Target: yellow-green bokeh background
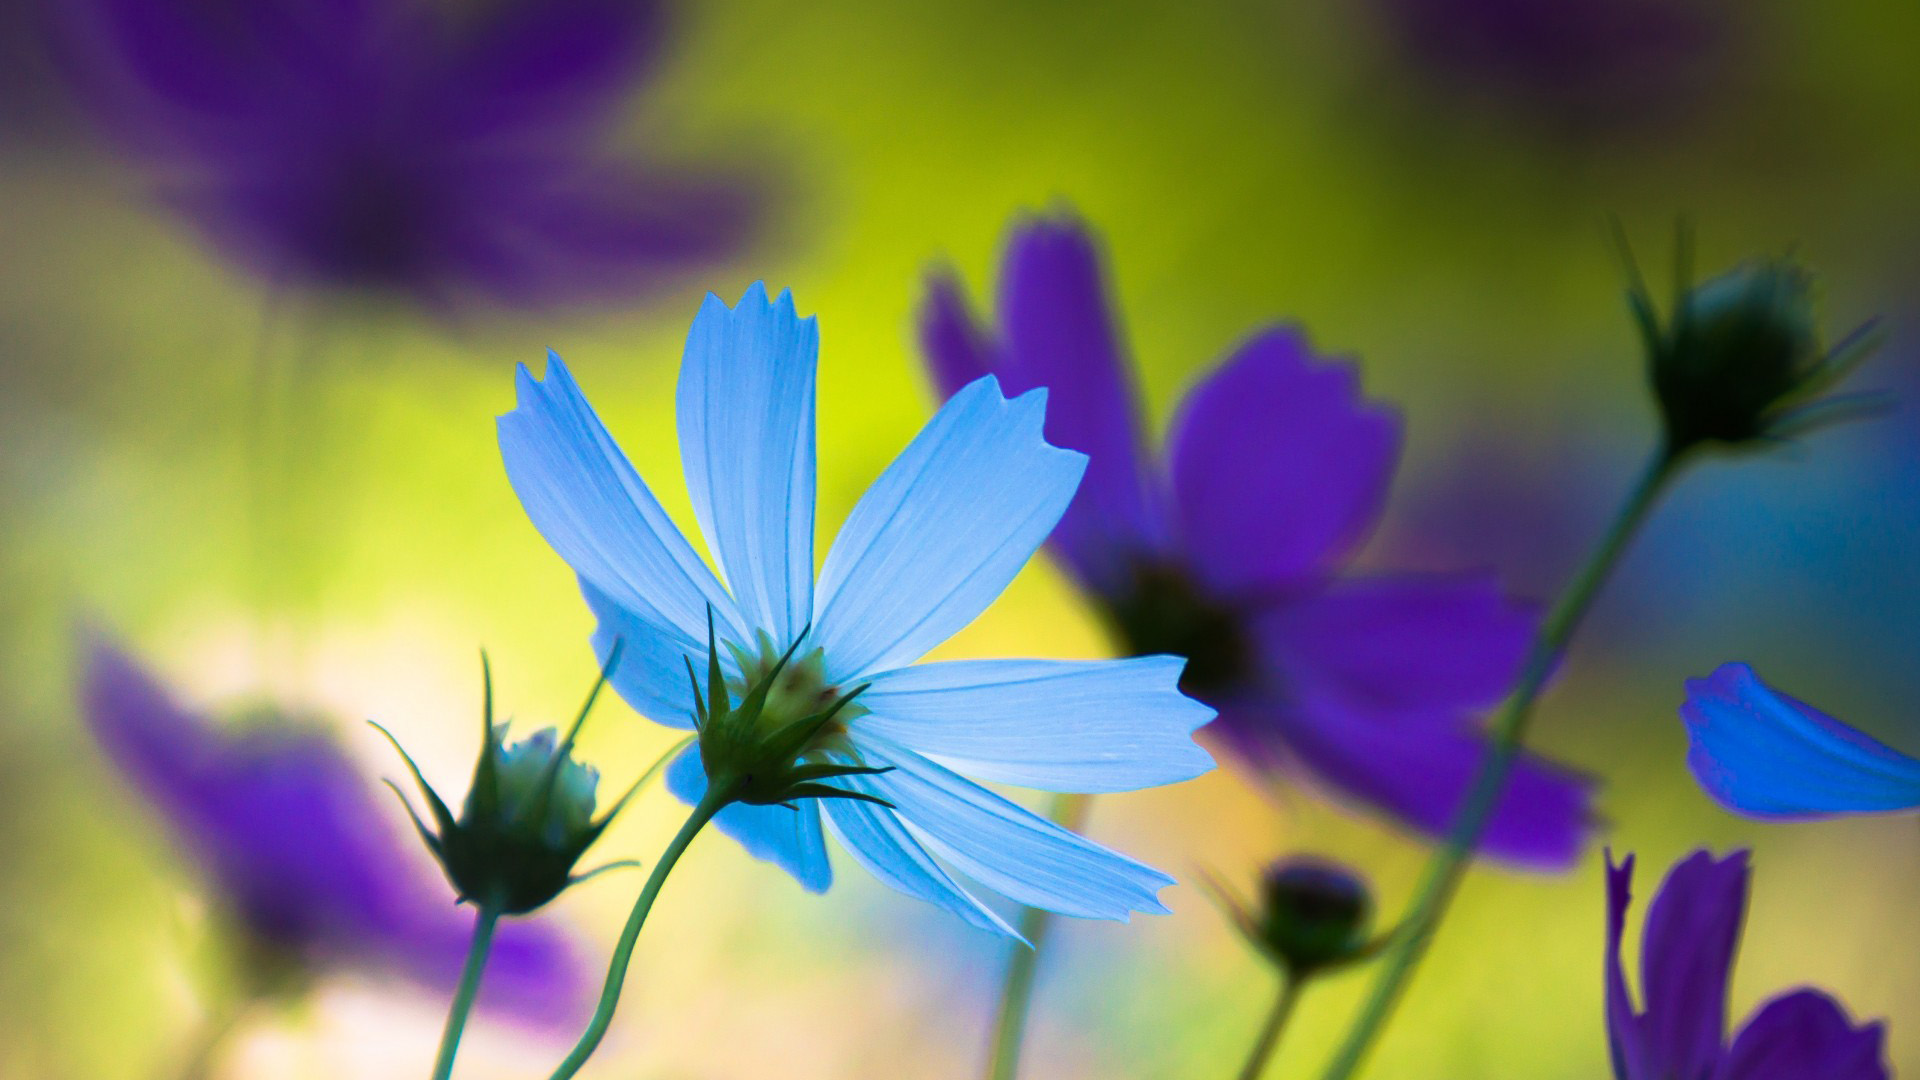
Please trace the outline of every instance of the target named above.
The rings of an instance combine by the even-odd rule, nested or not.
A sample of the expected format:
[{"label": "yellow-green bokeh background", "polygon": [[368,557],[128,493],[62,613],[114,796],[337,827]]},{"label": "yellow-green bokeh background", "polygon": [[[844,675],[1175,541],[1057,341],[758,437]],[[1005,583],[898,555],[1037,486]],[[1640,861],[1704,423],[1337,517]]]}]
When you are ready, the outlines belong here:
[{"label": "yellow-green bokeh background", "polygon": [[[588,616],[569,575],[521,515],[497,460],[491,418],[511,406],[511,366],[559,349],[667,507],[685,522],[670,408],[679,341],[705,287],[731,298],[755,278],[789,288],[820,323],[821,541],[932,408],[910,331],[925,266],[946,257],[980,290],[1012,214],[1067,199],[1103,230],[1156,426],[1188,383],[1261,321],[1297,317],[1326,349],[1361,356],[1369,391],[1405,407],[1410,445],[1395,495],[1402,506],[1473,444],[1517,463],[1586,454],[1558,494],[1596,514],[1624,483],[1651,428],[1604,218],[1617,213],[1656,268],[1676,213],[1693,216],[1707,267],[1792,244],[1822,272],[1835,323],[1887,312],[1891,345],[1867,382],[1907,383],[1920,252],[1920,10],[1905,2],[1724,4],[1731,43],[1706,99],[1659,104],[1605,131],[1563,131],[1496,93],[1456,94],[1383,45],[1375,8],[1332,3],[898,5],[854,3],[719,3],[687,10],[660,91],[635,102],[632,138],[653,148],[764,159],[786,194],[777,230],[751,255],[641,309],[606,316],[472,317],[451,326],[401,312],[283,304],[273,319],[277,349],[311,358],[295,386],[299,520],[321,525],[283,551],[271,648],[261,649],[248,561],[243,410],[263,296],[142,200],[137,182],[82,137],[19,137],[0,163],[0,778],[0,1076],[146,1078],[167,1061],[196,1013],[184,967],[200,922],[190,877],[75,724],[70,626],[81,615],[116,626],[194,700],[218,705],[263,692],[326,707],[373,777],[395,769],[358,720],[379,718],[456,791],[473,745],[478,646],[491,650],[505,707],[546,723],[568,712],[592,676]],[[1682,679],[1739,657],[1892,739],[1920,746],[1909,665],[1920,609],[1899,555],[1912,524],[1910,412],[1780,458],[1699,470],[1650,533],[1541,716],[1540,741],[1606,778],[1607,844],[1642,853],[1642,897],[1672,858],[1697,845],[1755,847],[1755,892],[1732,1012],[1803,981],[1835,988],[1859,1015],[1892,1019],[1891,1062],[1920,1068],[1916,829],[1912,818],[1767,828],[1723,815],[1690,784],[1674,710]],[[594,1077],[963,1077],[977,1073],[1001,946],[876,885],[844,858],[834,891],[817,898],[713,836],[677,872],[643,942],[626,1007]],[[1608,1073],[1600,1015],[1602,896],[1599,850],[1559,880],[1485,871],[1472,878],[1373,1068],[1376,1077],[1590,1079]],[[1271,989],[1200,893],[1170,889],[1171,917],[1068,927],[1043,979],[1028,1076],[1151,1078],[1230,1076]],[[1297,791],[1261,794],[1227,771],[1178,788],[1102,800],[1093,833],[1185,879],[1202,867],[1234,876],[1289,850],[1332,852],[1366,867],[1389,914],[1402,904],[1422,854],[1412,842]],[[225,1076],[417,1077],[430,1061],[440,1006],[401,990],[340,983],[300,1013],[260,1018],[233,1046]],[[1063,580],[1042,560],[941,655],[1099,655],[1100,632]],[[1308,1000],[1273,1075],[1312,1075],[1366,980],[1347,976]],[[616,779],[647,765],[668,738],[615,703],[587,731],[586,754]],[[612,876],[545,914],[603,952],[639,880]],[[539,1076],[564,1040],[482,1029],[462,1075]],[[679,812],[656,792],[603,842],[606,853],[651,859]]]}]

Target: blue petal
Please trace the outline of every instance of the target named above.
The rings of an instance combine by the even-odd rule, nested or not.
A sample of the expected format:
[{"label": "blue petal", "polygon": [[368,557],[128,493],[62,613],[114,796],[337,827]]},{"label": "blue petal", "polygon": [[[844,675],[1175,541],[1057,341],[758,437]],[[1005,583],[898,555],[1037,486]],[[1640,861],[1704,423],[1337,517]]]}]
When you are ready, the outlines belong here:
[{"label": "blue petal", "polygon": [[893,771],[870,777],[871,790],[895,804],[899,819],[925,847],[964,874],[1020,903],[1076,917],[1126,920],[1131,912],[1168,913],[1157,897],[1158,890],[1174,883],[1172,878],[1089,841],[1054,824],[907,749],[876,738],[866,738],[858,746],[870,764],[895,766]]},{"label": "blue petal", "polygon": [[531,521],[561,557],[609,601],[665,637],[675,637],[704,654],[709,607],[724,633],[736,640],[749,640],[734,603],[685,538],[671,522],[581,394],[558,355],[550,354],[546,381],[535,381],[523,365],[517,372],[518,407],[498,419],[498,437],[508,476]]},{"label": "blue petal", "polygon": [[[752,856],[776,864],[791,873],[808,892],[822,893],[831,885],[832,873],[825,847],[819,809],[815,800],[800,800],[794,808],[734,803],[722,810],[713,820],[722,832],[739,842]],[[707,790],[707,779],[696,742],[670,764],[666,776],[668,790],[688,805],[696,804]]]},{"label": "blue petal", "polygon": [[[608,663],[615,640],[621,642],[620,658],[608,681],[637,712],[655,722],[672,728],[692,729],[695,694],[705,694],[707,646],[703,637],[697,644],[676,631],[668,631],[624,609],[582,576],[579,581],[585,601],[600,621],[590,642],[603,668]],[[722,661],[730,675],[737,667],[729,650],[722,650]],[[687,661],[691,657],[696,682],[690,682]]]},{"label": "blue petal", "polygon": [[851,723],[856,740],[870,732],[973,777],[1045,790],[1079,792],[1125,791],[1188,780],[1214,767],[1212,757],[1192,740],[1192,732],[1213,717],[1213,710],[1181,694],[1177,686],[1186,661],[1179,657],[1155,656],[1105,661],[990,660],[924,664],[875,675],[859,704],[872,711]]},{"label": "blue petal", "polygon": [[[846,851],[886,886],[956,914],[973,926],[1022,941],[1019,934],[995,912],[972,895],[935,862],[922,845],[906,830],[892,810],[870,803],[847,799],[828,799],[824,808],[827,824]],[[854,777],[837,780],[835,785],[874,793],[872,781]]]},{"label": "blue petal", "polygon": [[1761,819],[1800,820],[1832,815],[1910,809],[1920,805],[1920,762],[1762,683],[1746,664],[1725,664],[1707,678],[1688,680],[1688,698],[1680,710],[1691,740],[1688,762],[1700,783],[1718,801],[1738,812]]},{"label": "blue petal", "polygon": [[744,614],[754,627],[768,629],[782,646],[797,636],[812,615],[815,484],[815,379],[819,332],[815,318],[799,319],[789,292],[770,304],[764,285],[756,282],[733,310],[709,293],[689,333],[677,393],[678,434],[687,484],[699,524]]},{"label": "blue petal", "polygon": [[1070,502],[1087,462],[1085,456],[1048,445],[1042,437],[1046,392],[1038,390],[1009,401],[991,376],[976,381],[951,398],[856,504],[825,561],[818,588],[816,631],[833,682],[850,683],[864,674],[908,665],[970,622],[998,596],[1043,541]]}]

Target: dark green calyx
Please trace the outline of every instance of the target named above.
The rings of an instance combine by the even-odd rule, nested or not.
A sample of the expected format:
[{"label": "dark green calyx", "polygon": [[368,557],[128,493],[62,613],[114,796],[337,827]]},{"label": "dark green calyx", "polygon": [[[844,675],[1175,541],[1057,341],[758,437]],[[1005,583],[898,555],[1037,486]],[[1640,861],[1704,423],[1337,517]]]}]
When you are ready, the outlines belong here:
[{"label": "dark green calyx", "polygon": [[1876,399],[1859,395],[1820,399],[1878,347],[1871,323],[1859,329],[1830,350],[1822,345],[1813,278],[1790,257],[1749,261],[1694,287],[1685,280],[1686,238],[1682,234],[1679,288],[1669,323],[1662,327],[1644,283],[1636,280],[1629,297],[1649,356],[1650,376],[1662,415],[1668,447],[1675,454],[1706,443],[1738,446],[1781,440],[1869,411]]},{"label": "dark green calyx", "polygon": [[1257,666],[1241,613],[1212,598],[1181,568],[1143,561],[1134,567],[1125,586],[1108,600],[1107,615],[1129,655],[1176,655],[1188,660],[1179,689],[1201,701],[1216,702],[1245,690],[1256,677]]},{"label": "dark green calyx", "polygon": [[633,794],[632,789],[601,817],[594,817],[598,771],[572,759],[573,742],[618,659],[617,645],[573,724],[563,738],[554,728],[543,729],[516,743],[504,742],[507,725],[494,723],[490,671],[482,659],[486,682],[482,747],[466,799],[457,820],[397,741],[393,742],[425,797],[434,823],[433,829],[407,804],[419,832],[462,900],[509,915],[528,914],[587,876],[573,873],[577,862]]},{"label": "dark green calyx", "polygon": [[1353,958],[1365,949],[1373,906],[1366,886],[1357,876],[1336,864],[1314,859],[1295,858],[1272,865],[1263,876],[1259,930],[1269,949],[1296,970],[1320,969]]},{"label": "dark green calyx", "polygon": [[1366,885],[1356,874],[1335,862],[1309,857],[1298,857],[1275,862],[1262,873],[1258,903],[1250,907],[1237,901],[1217,882],[1208,885],[1248,942],[1294,978],[1319,973],[1373,955],[1383,942],[1368,939],[1373,904]]},{"label": "dark green calyx", "polygon": [[702,761],[712,790],[724,792],[729,800],[759,805],[789,805],[803,798],[847,798],[892,805],[877,796],[833,785],[832,781],[887,772],[891,767],[867,767],[847,736],[846,724],[867,711],[854,703],[866,685],[843,691],[826,683],[824,659],[817,647],[795,661],[808,632],[804,631],[784,652],[775,653],[773,644],[763,636],[753,651],[728,644],[741,675],[730,681],[724,671],[709,612],[709,644],[704,692],[691,660],[686,661]]}]

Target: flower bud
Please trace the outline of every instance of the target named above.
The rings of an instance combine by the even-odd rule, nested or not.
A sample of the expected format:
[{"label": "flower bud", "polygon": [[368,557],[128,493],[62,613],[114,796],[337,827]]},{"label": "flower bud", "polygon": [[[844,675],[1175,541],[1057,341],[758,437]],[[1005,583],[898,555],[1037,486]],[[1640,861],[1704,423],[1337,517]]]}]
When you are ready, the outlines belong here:
[{"label": "flower bud", "polygon": [[1246,940],[1294,978],[1337,967],[1372,954],[1381,943],[1367,938],[1373,906],[1365,883],[1354,873],[1331,861],[1309,857],[1294,857],[1271,864],[1262,875],[1258,904],[1249,908],[1218,883],[1208,879],[1208,886]]},{"label": "flower bud", "polygon": [[1343,867],[1328,861],[1309,858],[1292,858],[1271,865],[1261,881],[1262,908],[1258,917],[1258,930],[1268,951],[1297,972],[1323,968],[1355,958],[1365,950],[1373,903],[1364,882]]},{"label": "flower bud", "polygon": [[594,817],[598,771],[572,759],[572,743],[618,658],[615,653],[564,739],[555,728],[545,728],[514,744],[504,742],[507,725],[493,723],[490,672],[487,685],[482,747],[465,803],[457,820],[398,743],[394,743],[424,795],[437,828],[432,829],[407,805],[417,829],[463,900],[515,916],[540,908],[582,877],[573,874],[574,866],[627,801],[632,790],[599,819]]},{"label": "flower bud", "polygon": [[1630,295],[1649,355],[1650,376],[1663,418],[1669,450],[1675,454],[1709,442],[1735,446],[1788,437],[1854,412],[1865,400],[1857,396],[1815,400],[1866,358],[1877,344],[1865,326],[1829,351],[1821,342],[1812,277],[1800,264],[1788,258],[1749,261],[1701,284],[1683,290],[1668,325],[1660,326],[1644,285],[1637,285]]},{"label": "flower bud", "polygon": [[763,635],[754,654],[729,645],[740,671],[740,697],[736,705],[723,669],[709,611],[709,652],[706,690],[703,694],[689,660],[688,675],[694,698],[693,714],[710,791],[722,792],[729,800],[759,805],[785,805],[802,798],[849,798],[892,806],[885,799],[833,786],[825,781],[846,777],[884,773],[892,768],[845,763],[846,754],[836,754],[847,721],[866,712],[852,702],[866,689],[865,684],[844,692],[826,684],[821,654],[817,648],[796,662],[794,658],[808,634],[804,631],[784,653],[775,654],[772,642]]}]

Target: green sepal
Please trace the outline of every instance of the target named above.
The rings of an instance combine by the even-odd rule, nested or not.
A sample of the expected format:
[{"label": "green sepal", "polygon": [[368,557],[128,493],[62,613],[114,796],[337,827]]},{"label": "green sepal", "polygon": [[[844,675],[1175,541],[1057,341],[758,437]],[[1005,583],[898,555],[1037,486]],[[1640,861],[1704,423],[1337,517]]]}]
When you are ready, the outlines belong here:
[{"label": "green sepal", "polygon": [[467,811],[477,818],[493,818],[499,814],[500,802],[496,759],[500,746],[500,728],[494,722],[494,692],[489,658],[483,649],[481,655],[483,678],[482,744],[467,798]]},{"label": "green sepal", "polygon": [[1817,369],[1792,393],[1782,398],[1780,405],[1789,406],[1809,400],[1832,388],[1851,374],[1884,344],[1886,335],[1879,319],[1871,319],[1857,327],[1831,348]]},{"label": "green sepal", "polygon": [[719,658],[712,608],[710,604],[707,609],[709,669],[708,682],[708,702],[706,715],[710,724],[726,716],[732,711]]},{"label": "green sepal", "polygon": [[[402,759],[412,777],[426,798],[440,834],[444,836],[455,827],[455,820],[449,808],[424,777],[417,765],[391,732],[378,722],[369,720],[369,724],[383,735]],[[407,805],[409,813],[413,815],[413,809],[402,794],[402,802]],[[400,793],[396,785],[395,792]]]},{"label": "green sepal", "polygon": [[1791,441],[1815,432],[1858,420],[1884,417],[1896,409],[1894,396],[1887,392],[1871,391],[1828,398],[1780,413],[1769,426],[1769,437],[1782,442]]},{"label": "green sepal", "polygon": [[784,803],[799,799],[847,799],[871,803],[891,809],[897,809],[896,804],[882,797],[861,792],[837,788],[821,783],[800,783],[785,789],[779,802]]},{"label": "green sepal", "polygon": [[583,872],[572,875],[568,880],[568,887],[576,886],[610,871],[625,869],[637,869],[644,865],[637,859],[624,859],[608,863]]},{"label": "green sepal", "polygon": [[1626,295],[1629,307],[1650,363],[1664,348],[1662,328],[1651,292],[1641,271],[1622,224],[1617,216],[1610,216],[1609,221],[1614,242],[1628,280]]},{"label": "green sepal", "polygon": [[444,852],[439,838],[427,826],[399,786],[389,779],[383,779],[382,783],[396,795],[422,840],[437,859],[443,858]]},{"label": "green sepal", "polygon": [[694,726],[696,733],[703,733],[708,725],[709,719],[708,709],[702,698],[698,679],[690,657],[683,655],[683,662],[686,667],[694,704]]},{"label": "green sepal", "polygon": [[823,763],[800,766],[791,770],[788,775],[797,782],[808,782],[852,776],[872,776],[894,771],[897,767],[892,765],[884,766],[846,765]]}]

